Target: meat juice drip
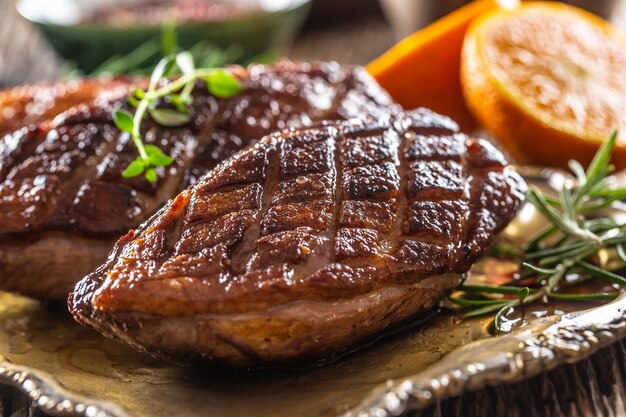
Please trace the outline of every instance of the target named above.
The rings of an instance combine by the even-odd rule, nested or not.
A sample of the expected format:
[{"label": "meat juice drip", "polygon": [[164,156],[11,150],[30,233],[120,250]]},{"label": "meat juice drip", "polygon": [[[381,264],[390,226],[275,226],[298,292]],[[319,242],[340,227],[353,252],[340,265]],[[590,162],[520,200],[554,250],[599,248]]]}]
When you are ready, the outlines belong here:
[{"label": "meat juice drip", "polygon": [[[582,300],[570,301],[550,299],[516,307],[510,309],[508,314],[501,316],[501,328],[505,333],[522,327],[532,321],[552,315],[561,316],[568,313],[595,307],[605,304],[608,300]],[[516,260],[506,260],[489,257],[477,263],[471,271],[465,284],[470,285],[484,285],[495,286],[511,282],[518,275],[520,262]],[[598,280],[590,280],[582,285],[573,286],[567,289],[567,293],[578,294],[615,291],[615,288]],[[490,323],[494,315],[485,315],[485,322]],[[570,276],[569,280],[575,279],[574,275]]]}]

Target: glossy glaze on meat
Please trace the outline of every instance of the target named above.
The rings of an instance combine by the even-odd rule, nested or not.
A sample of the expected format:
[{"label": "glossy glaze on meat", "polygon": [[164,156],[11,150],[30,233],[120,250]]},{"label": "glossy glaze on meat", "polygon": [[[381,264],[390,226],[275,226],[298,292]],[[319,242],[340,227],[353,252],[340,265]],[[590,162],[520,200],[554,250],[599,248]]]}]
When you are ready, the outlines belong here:
[{"label": "glossy glaze on meat", "polygon": [[[131,80],[85,81],[76,85],[24,88],[3,94],[2,113],[12,112],[24,118],[22,128],[0,139],[0,290],[16,291],[39,298],[64,299],[77,281],[104,261],[115,240],[129,229],[137,226],[157,210],[161,205],[218,163],[269,132],[288,126],[303,126],[320,120],[349,118],[374,119],[396,108],[389,98],[361,68],[345,68],[333,63],[301,64],[284,62],[271,66],[254,65],[246,69],[232,68],[245,84],[245,92],[231,99],[218,100],[208,95],[205,88],[196,88],[191,124],[177,128],[165,128],[149,123],[144,127],[146,142],[156,144],[176,160],[169,168],[157,170],[159,178],[154,186],[140,178],[125,180],[120,173],[137,154],[129,138],[116,129],[110,117],[111,109],[126,106],[124,97],[132,85]],[[0,128],[16,127],[16,117],[0,121]],[[43,113],[27,111],[41,104],[47,109]]]},{"label": "glossy glaze on meat", "polygon": [[324,120],[345,120],[353,118],[363,120],[377,120],[401,109],[361,67],[343,67],[336,63],[295,63],[287,61],[271,66],[253,65],[245,71],[237,72],[241,79],[245,79],[246,90],[229,102],[220,113],[220,118],[207,143],[196,158],[185,185],[192,183],[222,161],[264,136],[284,128],[306,126]]},{"label": "glossy glaze on meat", "polygon": [[365,337],[431,308],[456,285],[501,229],[513,218],[523,199],[525,185],[519,176],[508,169],[502,155],[486,142],[461,135],[453,121],[424,109],[371,122],[335,122],[312,128],[285,131],[267,136],[257,145],[219,165],[188,190],[182,192],[148,222],[119,240],[106,263],[79,283],[68,303],[77,320],[150,353],[176,358],[195,358],[243,366],[310,360],[340,351]]},{"label": "glossy glaze on meat", "polygon": [[69,108],[83,104],[88,105],[94,100],[99,97],[112,99],[118,96],[127,94],[132,81],[128,78],[111,78],[105,77],[98,79],[87,79],[47,84],[26,85],[0,92],[0,137],[25,127],[52,119]]}]

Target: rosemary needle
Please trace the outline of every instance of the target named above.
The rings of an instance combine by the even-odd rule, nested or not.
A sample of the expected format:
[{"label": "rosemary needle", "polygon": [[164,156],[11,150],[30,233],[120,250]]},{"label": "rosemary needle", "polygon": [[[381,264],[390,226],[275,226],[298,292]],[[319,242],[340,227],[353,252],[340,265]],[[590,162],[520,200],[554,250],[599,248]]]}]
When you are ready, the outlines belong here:
[{"label": "rosemary needle", "polygon": [[[618,270],[626,267],[626,226],[599,212],[615,202],[626,198],[626,188],[613,188],[609,179],[615,168],[610,164],[611,154],[617,138],[616,131],[602,144],[586,172],[578,161],[570,161],[569,166],[578,181],[578,188],[571,190],[563,186],[558,198],[545,195],[532,187],[527,194],[527,198],[550,223],[549,227],[539,232],[524,248],[520,248],[521,272],[518,279],[501,286],[463,286],[449,299],[461,308],[462,317],[474,317],[495,313],[491,324],[496,331],[505,331],[503,324],[508,313],[515,307],[542,300],[552,299],[574,301],[613,299],[626,287],[626,279],[614,271],[609,271],[593,263],[601,249],[613,255],[612,262],[619,264]],[[620,291],[566,293],[565,289],[593,278],[620,288]],[[520,282],[528,283],[533,276],[535,284],[526,287]],[[574,273],[577,278],[569,282],[564,278]]]}]

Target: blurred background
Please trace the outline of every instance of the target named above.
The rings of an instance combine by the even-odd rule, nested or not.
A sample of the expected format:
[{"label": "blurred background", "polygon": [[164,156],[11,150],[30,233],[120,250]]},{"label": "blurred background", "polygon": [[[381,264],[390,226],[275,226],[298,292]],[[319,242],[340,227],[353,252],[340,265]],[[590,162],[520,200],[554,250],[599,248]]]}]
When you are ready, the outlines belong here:
[{"label": "blurred background", "polygon": [[[334,60],[349,64],[364,64],[375,58],[400,39],[467,2],[461,0],[163,0],[0,0],[0,86],[5,87],[35,81],[102,73],[146,72],[163,54],[178,48],[191,49],[200,65],[221,65],[233,62],[245,64],[253,61],[268,62],[283,56],[298,60]],[[626,29],[626,0],[573,0],[568,2],[584,7]]]}]

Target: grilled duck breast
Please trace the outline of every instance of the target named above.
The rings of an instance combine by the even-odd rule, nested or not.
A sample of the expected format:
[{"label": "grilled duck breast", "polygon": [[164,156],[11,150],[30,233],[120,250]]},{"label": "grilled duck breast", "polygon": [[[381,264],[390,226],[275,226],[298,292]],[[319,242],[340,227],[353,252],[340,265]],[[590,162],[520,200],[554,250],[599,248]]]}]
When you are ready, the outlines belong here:
[{"label": "grilled duck breast", "polygon": [[[159,178],[156,184],[148,184],[143,178],[123,179],[121,173],[137,154],[128,136],[116,128],[110,115],[112,109],[127,106],[125,97],[131,86],[129,80],[84,81],[63,89],[61,85],[17,89],[0,95],[1,115],[13,112],[16,117],[0,119],[0,130],[15,127],[20,116],[24,127],[0,139],[0,290],[13,291],[43,299],[65,299],[76,282],[103,262],[117,238],[140,224],[189,184],[220,162],[264,135],[281,128],[306,125],[320,120],[358,118],[367,120],[382,117],[397,107],[362,68],[344,68],[335,63],[301,64],[284,62],[273,66],[256,65],[232,70],[244,81],[245,91],[232,99],[218,100],[199,87],[196,92],[189,125],[176,128],[167,128],[148,122],[144,130],[145,142],[157,145],[175,159],[174,165],[157,170]],[[76,106],[48,121],[69,105]]]},{"label": "grilled duck breast", "polygon": [[508,168],[501,154],[486,142],[461,135],[452,121],[424,109],[373,123],[353,121],[328,123],[317,127],[288,130],[265,137],[258,144],[225,161],[171,201],[145,224],[120,239],[104,264],[77,284],[68,304],[77,321],[148,353],[175,359],[200,359],[238,366],[281,364],[314,359],[340,352],[357,341],[432,308],[463,279],[464,275],[501,229],[514,217],[526,189],[522,179]]},{"label": "grilled duck breast", "polygon": [[128,78],[105,78],[76,80],[51,84],[27,85],[0,92],[0,137],[25,127],[51,119],[68,109],[82,104],[87,105],[99,97],[111,99],[128,94],[132,81]]}]

